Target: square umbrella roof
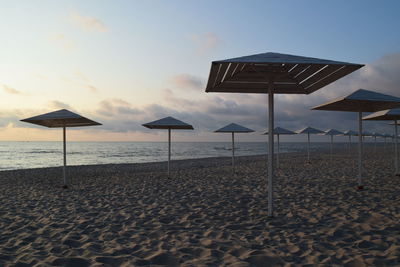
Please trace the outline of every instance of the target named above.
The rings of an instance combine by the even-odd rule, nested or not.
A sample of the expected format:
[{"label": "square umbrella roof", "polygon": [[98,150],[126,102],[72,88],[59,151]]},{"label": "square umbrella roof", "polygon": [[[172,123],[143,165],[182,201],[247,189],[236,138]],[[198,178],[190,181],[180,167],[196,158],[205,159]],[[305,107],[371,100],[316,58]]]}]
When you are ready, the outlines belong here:
[{"label": "square umbrella roof", "polygon": [[322,134],[326,132],[310,127],[305,127],[307,128],[304,128],[295,132],[297,132],[297,134]]},{"label": "square umbrella roof", "polygon": [[231,123],[215,131],[216,132],[238,132],[245,133],[254,132],[254,130],[250,129],[240,125],[233,123]]},{"label": "square umbrella roof", "polygon": [[343,131],[343,135],[348,136],[357,136],[358,134],[358,132],[352,130],[348,130],[344,132]]},{"label": "square umbrella roof", "polygon": [[194,129],[192,125],[186,123],[174,118],[169,116],[155,121],[143,124],[144,127],[152,129],[175,129],[192,130]]},{"label": "square umbrella roof", "polygon": [[339,79],[364,66],[363,64],[358,64],[307,57],[270,52],[212,62],[209,78],[205,92],[256,93],[268,93],[268,83],[273,82],[273,92],[280,94],[309,94]]},{"label": "square umbrella roof", "polygon": [[379,111],[366,116],[361,119],[365,120],[400,120],[400,109],[398,108],[396,109],[392,109]]},{"label": "square umbrella roof", "polygon": [[334,135],[332,136],[339,135],[343,135],[344,133],[335,129],[330,129],[326,131],[325,131],[324,135]]},{"label": "square umbrella roof", "polygon": [[[274,130],[274,134],[285,135],[285,134],[288,135],[292,135],[297,133],[290,130],[280,127],[275,127]],[[268,134],[269,131],[267,130],[264,134]]]},{"label": "square umbrella roof", "polygon": [[393,96],[380,93],[364,89],[360,89],[347,96],[342,97],[317,106],[310,109],[315,110],[342,111],[357,112],[374,112],[390,108],[400,107],[400,98]]},{"label": "square umbrella roof", "polygon": [[65,109],[61,109],[56,111],[47,113],[40,115],[21,120],[21,121],[39,125],[51,128],[68,127],[77,127],[88,126],[103,125],[99,123],[84,117],[80,115]]}]

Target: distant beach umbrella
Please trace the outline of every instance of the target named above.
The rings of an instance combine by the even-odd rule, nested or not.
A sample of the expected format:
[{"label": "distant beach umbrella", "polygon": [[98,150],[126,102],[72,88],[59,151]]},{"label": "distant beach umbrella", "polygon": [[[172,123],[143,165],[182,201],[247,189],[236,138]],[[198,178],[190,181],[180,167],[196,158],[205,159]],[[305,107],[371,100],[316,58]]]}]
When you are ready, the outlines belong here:
[{"label": "distant beach umbrella", "polygon": [[234,166],[235,159],[234,161],[235,155],[234,134],[237,133],[247,133],[254,132],[254,130],[250,129],[240,125],[233,123],[231,123],[215,131],[215,132],[220,133],[231,133],[232,137],[232,171],[234,172],[235,164]]},{"label": "distant beach umbrella", "polygon": [[[279,163],[280,145],[280,135],[292,135],[296,134],[295,132],[288,130],[284,128],[278,127],[277,126],[274,130],[274,133],[277,137],[278,152],[277,155],[277,164],[279,167]],[[268,134],[268,131],[267,131],[263,134],[266,135]]]},{"label": "distant beach umbrella", "polygon": [[343,135],[343,132],[333,129],[328,129],[330,130],[325,131],[324,135],[329,135],[331,140],[330,147],[330,158],[332,161],[333,149],[333,136]]},{"label": "distant beach umbrella", "polygon": [[66,173],[66,127],[75,127],[92,126],[101,125],[100,123],[96,122],[77,114],[65,109],[61,109],[56,111],[44,114],[21,120],[21,121],[51,128],[63,128],[63,154],[64,158],[63,173],[64,188],[68,188],[68,183]]},{"label": "distant beach umbrella", "polygon": [[374,139],[374,152],[376,152],[377,138],[378,137],[383,137],[383,135],[379,133],[375,132],[372,132],[372,136]]},{"label": "distant beach umbrella", "polygon": [[358,133],[352,130],[349,130],[345,131],[343,135],[347,136],[349,137],[348,148],[348,152],[350,155],[351,151],[351,136],[357,136],[358,134]]},{"label": "distant beach umbrella", "polygon": [[[364,66],[364,65],[320,59],[316,58],[304,57],[271,52],[217,61],[212,61],[206,92],[241,93],[261,93],[268,94],[268,129],[274,129],[274,94],[309,94],[353,72]],[[268,216],[273,217],[273,188],[274,166],[274,136],[271,132],[268,137],[269,141],[268,154],[268,179],[267,183],[268,191]]]},{"label": "distant beach umbrella", "polygon": [[394,140],[395,144],[394,148],[395,152],[395,175],[400,176],[399,168],[398,155],[398,120],[400,120],[400,108],[395,108],[397,109],[390,109],[376,112],[371,114],[364,117],[363,116],[363,120],[383,120],[387,121],[390,120],[394,122]]},{"label": "distant beach umbrella", "polygon": [[307,127],[300,130],[296,131],[297,134],[307,134],[307,153],[308,157],[307,158],[307,162],[310,163],[310,134],[322,134],[325,132],[311,127]]},{"label": "distant beach umbrella", "polygon": [[358,114],[358,119],[359,123],[358,128],[359,137],[358,154],[358,189],[361,190],[363,189],[362,173],[362,147],[363,149],[362,140],[362,112],[374,112],[390,108],[395,108],[400,106],[400,98],[376,92],[363,89],[359,89],[347,96],[343,97],[337,99],[318,106],[311,108],[314,110],[338,111],[357,112]]},{"label": "distant beach umbrella", "polygon": [[193,126],[174,118],[169,116],[158,120],[143,124],[142,126],[143,126],[150,129],[167,129],[168,131],[168,178],[170,175],[170,170],[171,148],[171,131],[172,129],[179,130],[194,130]]}]

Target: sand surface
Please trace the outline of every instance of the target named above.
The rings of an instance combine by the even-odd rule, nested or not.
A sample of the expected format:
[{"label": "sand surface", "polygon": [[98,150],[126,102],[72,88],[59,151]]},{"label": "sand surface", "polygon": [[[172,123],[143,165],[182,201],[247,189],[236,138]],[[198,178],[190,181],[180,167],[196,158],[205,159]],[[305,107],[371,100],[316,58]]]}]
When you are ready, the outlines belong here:
[{"label": "sand surface", "polygon": [[266,156],[241,157],[237,159],[237,173],[232,175],[229,158],[208,159],[179,161],[172,164],[172,176],[168,179],[164,171],[165,163],[106,165],[68,167],[68,173],[72,185],[66,190],[61,189],[61,168],[49,168],[0,172],[0,266],[131,266],[154,265],[181,266],[298,266],[307,264],[325,266],[400,266],[400,177],[394,176],[393,158],[381,151],[366,150],[365,191],[356,191],[356,160],[348,156],[346,151],[337,151],[332,162],[326,153],[312,154],[312,164],[306,165],[304,154],[289,154],[281,156],[281,163],[276,173],[275,194],[275,218],[267,218],[266,173]]}]

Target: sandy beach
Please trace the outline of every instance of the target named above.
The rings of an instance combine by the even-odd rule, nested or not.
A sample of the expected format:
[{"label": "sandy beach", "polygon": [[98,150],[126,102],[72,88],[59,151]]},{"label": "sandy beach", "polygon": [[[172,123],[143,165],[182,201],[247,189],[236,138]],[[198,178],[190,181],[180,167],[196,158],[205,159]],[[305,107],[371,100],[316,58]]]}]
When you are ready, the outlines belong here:
[{"label": "sandy beach", "polygon": [[132,266],[155,265],[178,266],[294,266],[298,265],[355,266],[400,266],[400,178],[394,175],[392,155],[385,155],[382,148],[376,153],[370,148],[365,150],[365,191],[355,191],[357,170],[355,156],[349,157],[346,150],[335,152],[333,163],[329,159],[329,153],[312,154],[312,164],[305,165],[306,155],[297,153],[281,155],[281,163],[276,172],[275,195],[276,217],[267,218],[266,175],[266,156],[237,157],[237,172],[232,176],[230,158],[220,158],[173,161],[171,178],[165,176],[165,163],[129,164],[86,166],[72,166],[68,168],[71,185],[66,191],[61,188],[62,176],[61,168],[49,168],[0,172],[0,266]]}]

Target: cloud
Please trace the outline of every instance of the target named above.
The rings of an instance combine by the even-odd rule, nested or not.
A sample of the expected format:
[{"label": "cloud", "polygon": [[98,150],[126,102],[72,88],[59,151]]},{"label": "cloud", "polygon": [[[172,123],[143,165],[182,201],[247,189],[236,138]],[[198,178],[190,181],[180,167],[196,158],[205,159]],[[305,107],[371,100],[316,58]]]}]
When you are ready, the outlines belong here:
[{"label": "cloud", "polygon": [[66,51],[70,51],[74,49],[75,47],[75,43],[74,45],[73,41],[68,38],[63,34],[54,34],[51,38],[54,42],[64,50]]},{"label": "cloud", "polygon": [[209,32],[210,33],[200,34],[194,34],[190,36],[190,39],[194,42],[197,47],[198,51],[201,53],[205,53],[216,48],[220,43],[220,39],[216,34]]},{"label": "cloud", "polygon": [[82,29],[87,31],[98,32],[106,32],[107,28],[104,23],[100,20],[93,17],[87,16],[82,15],[76,12],[72,12],[70,16],[71,21],[77,26]]},{"label": "cloud", "polygon": [[92,93],[96,93],[98,90],[95,86],[91,85],[87,84],[89,85],[86,85],[86,88],[90,90]]},{"label": "cloud", "polygon": [[49,108],[58,109],[67,109],[72,110],[72,107],[69,105],[60,101],[54,100],[47,102],[47,106],[51,107]]},{"label": "cloud", "polygon": [[175,75],[171,77],[170,76],[169,82],[175,87],[181,89],[188,89],[199,90],[204,89],[204,83],[202,79],[196,76],[195,76],[188,74],[183,73],[181,74]]},{"label": "cloud", "polygon": [[3,89],[3,91],[9,94],[14,94],[19,95],[23,93],[19,91],[14,88],[11,87],[6,85],[2,85]]}]

